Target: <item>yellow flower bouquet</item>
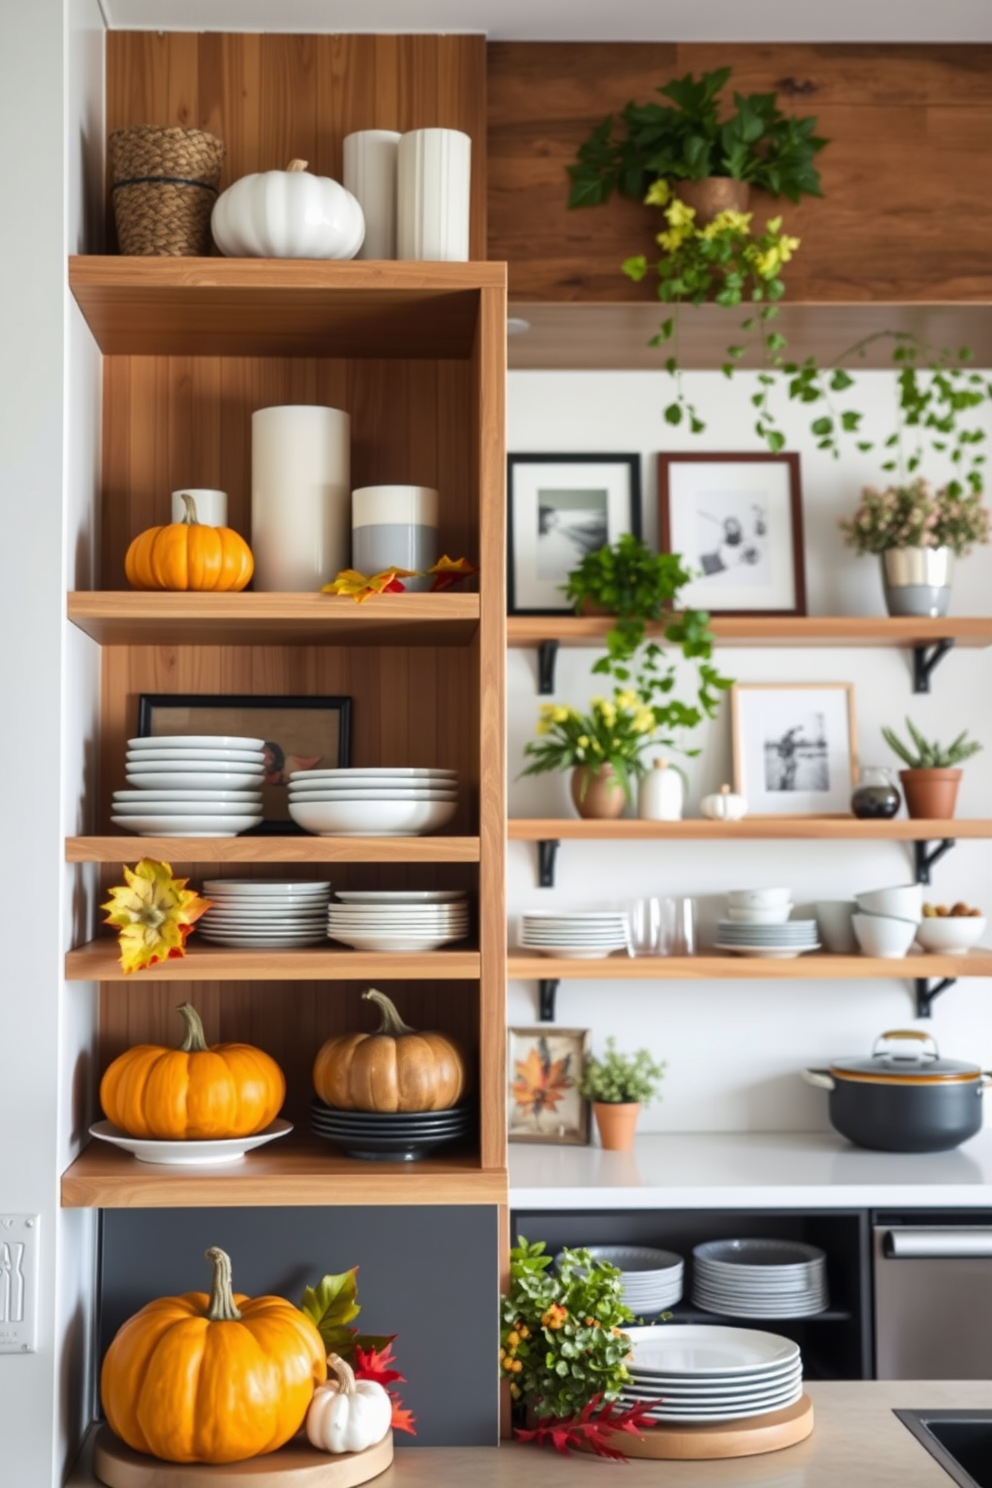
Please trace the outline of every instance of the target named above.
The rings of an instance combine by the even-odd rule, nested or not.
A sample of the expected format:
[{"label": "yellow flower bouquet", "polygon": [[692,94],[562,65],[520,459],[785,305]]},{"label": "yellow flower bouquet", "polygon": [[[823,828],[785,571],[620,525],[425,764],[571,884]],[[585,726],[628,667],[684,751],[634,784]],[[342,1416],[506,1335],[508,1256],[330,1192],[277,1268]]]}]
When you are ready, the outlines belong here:
[{"label": "yellow flower bouquet", "polygon": [[644,773],[643,751],[652,743],[657,723],[654,708],[643,701],[633,689],[615,689],[613,698],[593,697],[588,714],[566,705],[548,704],[542,706],[537,727],[538,740],[529,742],[524,751],[533,761],[521,774],[532,775],[583,766],[595,771],[605,764],[611,765],[629,800],[632,796],[631,779]]}]

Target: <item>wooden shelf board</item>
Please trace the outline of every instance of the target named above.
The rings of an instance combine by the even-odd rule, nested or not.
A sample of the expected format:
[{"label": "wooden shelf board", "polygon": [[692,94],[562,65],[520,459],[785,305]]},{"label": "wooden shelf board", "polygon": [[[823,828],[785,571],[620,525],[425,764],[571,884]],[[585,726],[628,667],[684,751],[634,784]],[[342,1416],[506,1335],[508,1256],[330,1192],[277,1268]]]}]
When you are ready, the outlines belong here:
[{"label": "wooden shelf board", "polygon": [[478,837],[319,837],[306,834],[281,836],[241,836],[226,838],[143,837],[123,834],[102,836],[67,837],[65,855],[67,862],[119,863],[145,856],[162,859],[174,864],[221,863],[249,865],[290,863],[313,864],[345,862],[427,864],[479,862],[480,846]]},{"label": "wooden shelf board", "polygon": [[333,1144],[323,1142],[299,1130],[284,1139],[251,1152],[237,1163],[198,1170],[173,1168],[140,1162],[124,1151],[92,1139],[61,1177],[61,1205],[73,1208],[132,1208],[218,1206],[295,1206],[430,1204],[507,1204],[508,1198],[506,1169],[483,1170],[469,1154],[439,1155],[411,1163],[373,1163],[345,1157]]},{"label": "wooden shelf board", "polygon": [[358,605],[351,598],[309,593],[167,593],[138,591],[70,592],[67,603],[68,619],[101,645],[282,645],[287,644],[443,646],[468,644],[479,629],[480,596],[471,594],[409,594],[372,597]]},{"label": "wooden shelf board", "polygon": [[109,355],[469,359],[475,340],[481,288],[503,288],[506,270],[503,264],[402,262],[334,263],[310,260],[77,256],[69,260],[69,286],[102,352]]},{"label": "wooden shelf board", "polygon": [[508,952],[507,975],[509,980],[642,980],[779,979],[804,980],[885,978],[890,979],[992,977],[992,949],[981,948],[962,956],[930,954],[916,954],[892,960],[858,955],[808,954],[789,959],[738,956],[709,950],[692,957],[629,957],[623,953],[596,960],[576,960],[533,955],[519,949]]},{"label": "wooden shelf board", "polygon": [[887,821],[866,821],[852,817],[832,818],[801,817],[789,818],[746,817],[738,822],[691,819],[672,822],[641,821],[637,819],[597,820],[541,818],[509,820],[508,839],[524,841],[563,840],[621,841],[690,840],[708,841],[773,840],[934,841],[948,839],[992,839],[992,820],[966,819],[895,819]]},{"label": "wooden shelf board", "polygon": [[192,943],[184,958],[171,960],[127,976],[120,967],[117,940],[108,935],[67,953],[65,974],[68,981],[160,981],[170,982],[223,981],[350,980],[478,980],[480,976],[480,956],[478,950],[457,950],[422,953],[377,953],[356,951],[332,946],[289,950],[242,950]]},{"label": "wooden shelf board", "polygon": [[[839,647],[908,648],[950,639],[962,647],[981,648],[992,646],[992,616],[932,618],[831,616],[810,617],[713,616],[711,628],[718,645],[732,647]],[[507,621],[507,644],[512,647],[534,647],[550,639],[566,647],[595,647],[603,644],[610,622],[609,617],[559,616],[510,616]],[[660,637],[663,628],[661,624],[648,626],[648,633]]]}]

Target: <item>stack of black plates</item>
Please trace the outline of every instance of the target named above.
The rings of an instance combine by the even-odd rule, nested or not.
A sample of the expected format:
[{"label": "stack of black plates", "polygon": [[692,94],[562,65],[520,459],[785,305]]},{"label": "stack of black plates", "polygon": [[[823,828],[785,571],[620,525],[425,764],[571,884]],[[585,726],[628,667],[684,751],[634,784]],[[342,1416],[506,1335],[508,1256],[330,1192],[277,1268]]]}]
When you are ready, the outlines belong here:
[{"label": "stack of black plates", "polygon": [[338,1143],[349,1156],[372,1161],[413,1161],[424,1157],[436,1147],[469,1134],[474,1130],[478,1118],[473,1104],[465,1104],[442,1111],[397,1113],[367,1112],[332,1108],[315,1096],[311,1104],[311,1125],[315,1134]]}]

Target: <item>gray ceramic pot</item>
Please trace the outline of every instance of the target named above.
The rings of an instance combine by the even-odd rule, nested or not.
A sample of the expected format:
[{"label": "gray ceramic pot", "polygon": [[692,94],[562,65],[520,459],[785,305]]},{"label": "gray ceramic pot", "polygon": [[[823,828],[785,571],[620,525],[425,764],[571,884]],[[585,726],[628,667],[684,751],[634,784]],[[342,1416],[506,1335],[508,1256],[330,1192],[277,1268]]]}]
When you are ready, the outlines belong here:
[{"label": "gray ceramic pot", "polygon": [[886,607],[890,616],[940,617],[947,614],[950,605],[953,553],[949,547],[935,549],[908,547],[887,550],[880,555]]}]

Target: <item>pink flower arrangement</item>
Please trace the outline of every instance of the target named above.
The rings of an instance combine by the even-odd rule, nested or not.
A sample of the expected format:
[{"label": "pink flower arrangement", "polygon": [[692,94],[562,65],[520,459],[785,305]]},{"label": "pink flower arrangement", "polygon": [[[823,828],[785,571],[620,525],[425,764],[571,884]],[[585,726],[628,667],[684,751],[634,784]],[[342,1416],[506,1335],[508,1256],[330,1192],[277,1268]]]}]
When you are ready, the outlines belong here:
[{"label": "pink flower arrangement", "polygon": [[990,539],[990,514],[977,492],[953,494],[948,488],[934,489],[926,480],[919,478],[905,485],[890,486],[882,490],[872,487],[863,488],[861,503],[853,515],[838,522],[846,542],[860,555],[910,547],[950,548],[957,557],[966,556],[976,543],[987,543]]}]

